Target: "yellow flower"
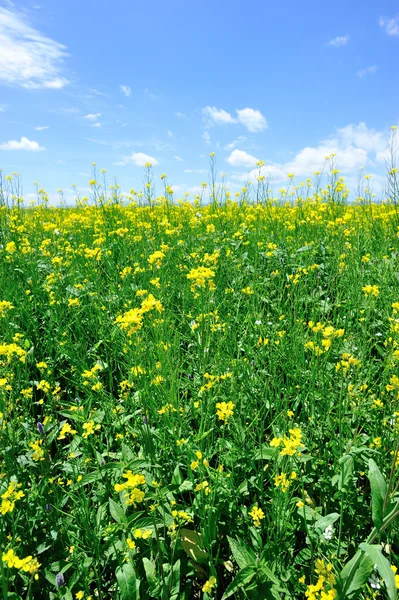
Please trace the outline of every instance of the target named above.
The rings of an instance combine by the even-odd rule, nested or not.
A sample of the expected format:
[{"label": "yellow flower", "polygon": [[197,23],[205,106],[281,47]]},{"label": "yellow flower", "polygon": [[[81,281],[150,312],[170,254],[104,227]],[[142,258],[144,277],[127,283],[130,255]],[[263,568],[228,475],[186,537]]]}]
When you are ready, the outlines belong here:
[{"label": "yellow flower", "polygon": [[362,290],[364,293],[366,297],[373,295],[374,297],[378,297],[380,293],[379,289],[377,285],[373,285],[367,284],[369,285],[363,286]]},{"label": "yellow flower", "polygon": [[65,422],[61,429],[61,430],[57,439],[60,440],[66,439],[66,434],[68,434],[73,435],[77,433],[77,431],[73,429],[72,429],[71,425],[67,422]]},{"label": "yellow flower", "polygon": [[83,438],[86,438],[93,433],[101,428],[101,424],[95,424],[95,422],[94,421],[90,421],[83,424],[83,428],[85,431],[82,435]]},{"label": "yellow flower", "polygon": [[233,415],[234,410],[235,406],[231,401],[227,402],[221,402],[216,404],[217,414],[218,418],[223,421],[227,423],[229,418]]},{"label": "yellow flower", "polygon": [[205,593],[209,593],[211,592],[213,587],[215,586],[217,581],[215,577],[213,576],[211,576],[207,582],[203,585],[202,590]]},{"label": "yellow flower", "polygon": [[260,522],[265,516],[263,511],[264,510],[260,509],[256,504],[248,514],[253,520],[255,527],[259,527],[260,526]]}]

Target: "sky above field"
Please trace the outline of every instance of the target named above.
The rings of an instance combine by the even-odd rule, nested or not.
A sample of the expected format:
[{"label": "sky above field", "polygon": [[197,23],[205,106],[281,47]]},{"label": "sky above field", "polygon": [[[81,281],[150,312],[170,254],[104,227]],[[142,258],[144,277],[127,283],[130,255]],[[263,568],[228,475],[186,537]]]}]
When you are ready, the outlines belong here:
[{"label": "sky above field", "polygon": [[392,1],[368,2],[337,0],[331,4],[310,0],[300,5],[292,0],[283,3],[247,0],[229,0],[189,2],[181,0],[120,0],[108,1],[0,0],[0,167],[5,175],[21,172],[26,196],[34,193],[34,180],[49,191],[51,199],[60,187],[71,196],[73,182],[83,193],[87,192],[93,162],[107,171],[110,181],[115,177],[123,190],[142,187],[143,166],[148,160],[154,164],[155,181],[165,172],[178,197],[187,191],[194,195],[203,181],[208,181],[209,153],[216,152],[218,171],[224,173],[233,192],[241,188],[261,158],[265,163],[264,172],[280,188],[292,172],[298,182],[322,167],[325,156],[336,152],[337,167],[353,186],[360,169],[373,174],[374,188],[381,189],[387,136],[399,118],[397,62],[399,54],[399,4]]}]

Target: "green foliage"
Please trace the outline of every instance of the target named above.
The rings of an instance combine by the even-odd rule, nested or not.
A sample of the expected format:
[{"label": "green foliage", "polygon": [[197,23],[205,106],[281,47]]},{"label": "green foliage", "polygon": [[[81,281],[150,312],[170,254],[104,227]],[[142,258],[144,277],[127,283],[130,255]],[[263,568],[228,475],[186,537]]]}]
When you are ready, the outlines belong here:
[{"label": "green foliage", "polygon": [[329,188],[319,176],[298,186],[290,178],[278,201],[270,199],[260,178],[256,205],[250,203],[247,185],[234,202],[225,188],[212,187],[212,203],[174,203],[170,187],[156,200],[147,168],[145,194],[133,194],[125,206],[120,197],[92,183],[93,202],[79,198],[76,208],[52,209],[46,202],[31,208],[0,206],[0,487],[1,593],[4,598],[189,600],[196,599],[348,599],[395,598],[399,558],[398,435],[399,366],[398,225],[396,204],[372,202],[371,194],[346,205],[346,189],[329,158]]}]

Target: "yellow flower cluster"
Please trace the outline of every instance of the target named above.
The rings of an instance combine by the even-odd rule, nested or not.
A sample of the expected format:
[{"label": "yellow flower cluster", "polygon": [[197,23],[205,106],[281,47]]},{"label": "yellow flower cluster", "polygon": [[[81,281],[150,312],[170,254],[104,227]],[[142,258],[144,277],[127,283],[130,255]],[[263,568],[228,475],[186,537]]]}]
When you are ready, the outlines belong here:
[{"label": "yellow flower cluster", "polygon": [[0,301],[0,318],[5,316],[8,311],[14,308],[14,307],[11,302],[7,301]]},{"label": "yellow flower cluster", "polygon": [[9,549],[7,552],[2,554],[2,559],[6,564],[8,568],[15,568],[24,572],[32,575],[36,574],[40,566],[40,564],[37,559],[31,556],[21,559],[17,556],[13,549]]},{"label": "yellow flower cluster", "polygon": [[214,290],[216,286],[215,285],[213,280],[215,276],[215,271],[207,267],[201,266],[196,268],[191,269],[186,278],[193,282],[190,287],[191,291],[195,292],[197,288],[206,288],[207,285],[210,290]]},{"label": "yellow flower cluster", "polygon": [[304,596],[309,600],[335,600],[337,593],[333,586],[335,586],[336,578],[332,571],[333,567],[332,563],[325,564],[324,560],[316,560],[315,565],[315,572],[319,575],[316,584],[309,584]]},{"label": "yellow flower cluster", "polygon": [[126,331],[129,337],[140,330],[143,324],[143,315],[148,312],[155,310],[158,312],[162,312],[163,308],[162,303],[158,300],[156,300],[152,294],[149,294],[147,298],[142,301],[140,308],[134,308],[117,317],[115,321],[121,329]]},{"label": "yellow flower cluster", "polygon": [[371,295],[375,297],[378,297],[380,293],[379,288],[377,285],[373,285],[367,284],[369,285],[363,286],[362,290],[367,298],[369,296]]},{"label": "yellow flower cluster", "polygon": [[122,484],[115,484],[114,488],[116,492],[126,492],[125,494],[126,504],[136,506],[137,503],[141,503],[143,501],[145,494],[138,486],[145,484],[145,476],[137,474],[133,474],[131,470],[129,470],[122,475],[127,481]]},{"label": "yellow flower cluster", "polygon": [[228,420],[233,414],[235,406],[231,401],[226,402],[222,402],[216,403],[217,414],[218,418],[226,423],[228,422]]},{"label": "yellow flower cluster", "polygon": [[260,525],[261,519],[262,521],[265,517],[263,510],[261,509],[260,509],[256,504],[248,514],[252,519],[255,527],[259,527]]},{"label": "yellow flower cluster", "polygon": [[20,499],[26,495],[18,488],[22,488],[22,484],[19,484],[15,481],[11,481],[7,489],[1,496],[2,501],[0,507],[0,513],[3,515],[13,511],[15,507],[15,502]]},{"label": "yellow flower cluster", "polygon": [[287,455],[292,456],[298,451],[302,445],[301,432],[300,428],[294,428],[289,430],[289,437],[286,436],[282,437],[274,437],[271,441],[269,446],[277,448],[283,446],[282,450],[280,452],[281,456]]}]

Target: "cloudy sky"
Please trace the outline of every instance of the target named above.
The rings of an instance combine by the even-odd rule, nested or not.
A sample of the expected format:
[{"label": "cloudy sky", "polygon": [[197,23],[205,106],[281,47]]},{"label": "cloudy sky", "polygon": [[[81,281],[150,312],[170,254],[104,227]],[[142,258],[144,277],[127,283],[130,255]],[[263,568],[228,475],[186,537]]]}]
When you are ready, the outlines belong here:
[{"label": "cloudy sky", "polygon": [[225,173],[233,190],[242,186],[258,160],[265,160],[265,170],[279,186],[293,172],[299,181],[321,168],[325,155],[336,152],[338,167],[354,182],[361,167],[373,175],[377,187],[383,174],[387,133],[399,118],[397,60],[399,53],[399,3],[383,0],[366,4],[357,0],[330,3],[308,0],[299,7],[296,0],[280,3],[258,0],[200,0],[192,3],[185,0],[117,0],[111,1],[70,0],[66,3],[49,0],[0,0],[0,167],[5,175],[16,171],[22,174],[25,194],[33,193],[35,180],[52,194],[60,187],[70,191],[73,182],[83,191],[87,188],[93,160],[125,189],[141,187],[144,162],[152,161],[156,177],[166,173],[178,196],[188,189],[193,194],[208,177],[209,152],[216,151],[218,171]]}]

